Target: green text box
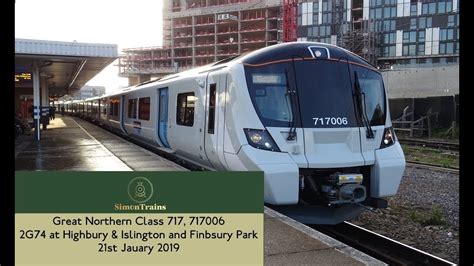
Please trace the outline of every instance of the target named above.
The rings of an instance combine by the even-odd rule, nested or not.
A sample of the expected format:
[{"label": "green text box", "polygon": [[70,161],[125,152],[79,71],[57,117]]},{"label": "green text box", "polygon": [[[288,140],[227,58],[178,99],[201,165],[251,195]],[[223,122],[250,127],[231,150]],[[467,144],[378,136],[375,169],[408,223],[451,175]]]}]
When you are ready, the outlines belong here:
[{"label": "green text box", "polygon": [[[31,172],[17,171],[15,181],[15,213],[137,213],[142,212],[159,213],[263,213],[263,172],[104,172]],[[150,181],[153,187],[153,194],[143,205],[167,206],[165,210],[118,210],[114,207],[118,204],[122,206],[136,206],[141,204],[136,202],[129,196],[129,182],[136,177],[144,177]]]}]

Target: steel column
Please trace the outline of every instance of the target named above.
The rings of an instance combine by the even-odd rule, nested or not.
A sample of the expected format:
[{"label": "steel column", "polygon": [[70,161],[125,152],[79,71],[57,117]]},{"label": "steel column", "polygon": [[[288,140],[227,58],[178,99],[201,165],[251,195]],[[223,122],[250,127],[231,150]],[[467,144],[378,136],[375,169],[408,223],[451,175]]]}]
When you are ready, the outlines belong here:
[{"label": "steel column", "polygon": [[34,60],[33,65],[33,71],[32,75],[33,81],[33,97],[34,95],[33,104],[33,110],[35,129],[35,136],[38,141],[41,139],[40,124],[40,104],[41,106],[40,99],[40,85],[39,78],[40,80],[38,62]]}]

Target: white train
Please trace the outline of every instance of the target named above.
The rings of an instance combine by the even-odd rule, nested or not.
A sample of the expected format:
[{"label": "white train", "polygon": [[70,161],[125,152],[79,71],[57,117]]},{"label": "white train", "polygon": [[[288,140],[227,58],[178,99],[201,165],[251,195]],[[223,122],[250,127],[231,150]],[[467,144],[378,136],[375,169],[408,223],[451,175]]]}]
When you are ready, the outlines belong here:
[{"label": "white train", "polygon": [[159,80],[138,85],[101,97],[64,103],[67,112],[89,118],[105,126],[117,129],[122,133],[207,169],[214,170],[247,171],[264,171],[264,199],[266,203],[295,219],[308,223],[331,224],[354,218],[363,210],[363,205],[384,208],[387,202],[382,198],[395,195],[405,168],[405,157],[392,128],[387,98],[381,73],[363,59],[348,51],[332,45],[309,42],[299,42],[274,45],[237,57],[165,77]]}]

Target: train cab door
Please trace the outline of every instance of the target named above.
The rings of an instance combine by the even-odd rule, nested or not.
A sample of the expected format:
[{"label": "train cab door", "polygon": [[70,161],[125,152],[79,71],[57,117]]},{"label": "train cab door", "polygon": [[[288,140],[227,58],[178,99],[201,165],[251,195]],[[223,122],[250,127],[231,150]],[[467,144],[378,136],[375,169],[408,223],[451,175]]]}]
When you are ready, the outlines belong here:
[{"label": "train cab door", "polygon": [[158,101],[157,99],[158,105],[158,113],[157,126],[158,138],[162,145],[167,148],[171,148],[170,147],[167,137],[168,119],[168,103],[169,99],[168,94],[168,88],[166,87],[167,88],[162,88],[158,89]]},{"label": "train cab door", "polygon": [[221,106],[224,102],[219,98],[219,94],[225,95],[221,92],[225,92],[226,78],[223,76],[216,73],[209,73],[207,77],[206,88],[206,99],[205,108],[206,112],[204,132],[204,143],[206,156],[213,167],[218,170],[224,170],[223,164],[219,158],[219,147],[223,147],[221,142],[223,142],[222,135],[222,129],[220,129],[219,125],[224,125],[223,118],[223,106]]}]

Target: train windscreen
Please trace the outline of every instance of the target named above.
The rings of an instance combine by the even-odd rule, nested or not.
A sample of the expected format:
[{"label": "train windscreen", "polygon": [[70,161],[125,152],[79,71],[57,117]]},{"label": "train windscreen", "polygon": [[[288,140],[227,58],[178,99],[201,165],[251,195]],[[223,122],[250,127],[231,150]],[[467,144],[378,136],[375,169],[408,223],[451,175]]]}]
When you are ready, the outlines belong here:
[{"label": "train windscreen", "polygon": [[[385,125],[385,97],[382,76],[378,73],[367,68],[354,65],[341,61],[317,60],[296,60],[287,62],[271,64],[256,67],[250,66],[245,66],[246,78],[250,95],[254,106],[264,126],[279,127],[285,127],[293,125],[297,127],[316,128],[339,127],[357,127],[356,111],[352,88],[355,80],[354,73],[357,72],[358,79],[362,94],[363,105],[371,126]],[[292,91],[296,91],[296,95],[292,97]]]}]

